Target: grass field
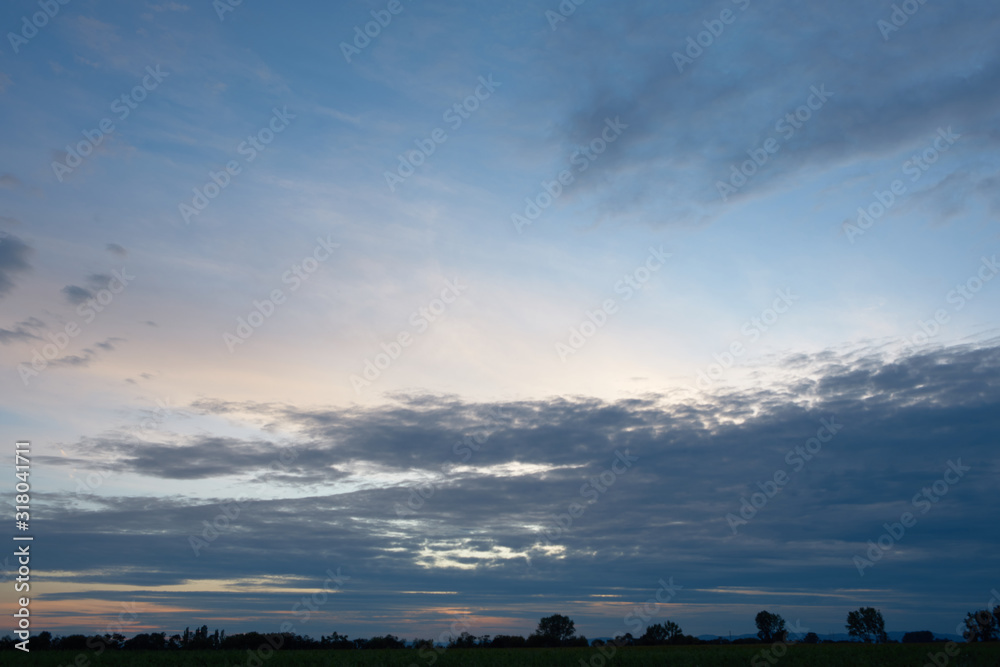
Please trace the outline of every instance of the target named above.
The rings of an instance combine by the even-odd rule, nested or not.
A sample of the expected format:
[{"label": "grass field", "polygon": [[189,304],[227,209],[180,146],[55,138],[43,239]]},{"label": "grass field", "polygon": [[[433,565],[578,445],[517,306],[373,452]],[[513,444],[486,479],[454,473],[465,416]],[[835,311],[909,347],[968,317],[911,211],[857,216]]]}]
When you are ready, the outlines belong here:
[{"label": "grass field", "polygon": [[[783,657],[764,654],[771,646],[689,646],[621,649],[609,660],[604,661],[598,649],[451,649],[438,656],[433,667],[507,667],[512,666],[563,667],[579,667],[590,664],[594,667],[650,667],[659,665],[685,667],[771,666],[794,667],[921,667],[930,663],[927,653],[938,654],[937,667],[1000,667],[1000,644],[959,645],[959,654],[951,658],[944,654],[944,644],[918,645],[914,644],[874,646],[840,644],[836,645],[791,645]],[[25,654],[19,651],[6,651],[0,654],[0,664],[51,667],[141,666],[238,667],[298,667],[431,667],[431,654],[422,656],[415,650],[392,651],[286,651],[254,659],[245,651],[111,652],[95,657],[93,653],[50,651]]]}]

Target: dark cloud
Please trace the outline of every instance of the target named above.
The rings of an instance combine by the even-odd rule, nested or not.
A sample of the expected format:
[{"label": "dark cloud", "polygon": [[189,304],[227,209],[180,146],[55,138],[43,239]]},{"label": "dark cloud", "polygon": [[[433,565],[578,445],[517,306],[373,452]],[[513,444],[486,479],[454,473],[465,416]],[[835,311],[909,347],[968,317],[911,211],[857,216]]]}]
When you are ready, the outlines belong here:
[{"label": "dark cloud", "polygon": [[[5,173],[0,176],[0,188],[13,189],[17,188],[21,186],[21,181],[10,173]],[[1,73],[0,77],[2,77]]]},{"label": "dark cloud", "polygon": [[105,247],[109,252],[117,256],[122,257],[127,256],[127,250],[122,246],[118,244],[114,243],[110,243]]},{"label": "dark cloud", "polygon": [[71,285],[64,287],[61,291],[68,301],[75,306],[94,298],[96,292],[107,288],[111,281],[115,279],[109,274],[88,274],[85,279],[86,287]]},{"label": "dark cloud", "polygon": [[18,237],[0,230],[0,297],[4,296],[15,287],[14,276],[26,272],[31,268],[27,260],[33,250]]},{"label": "dark cloud", "polygon": [[[781,146],[734,197],[752,196],[797,185],[793,177],[807,169],[824,170],[863,158],[876,159],[909,150],[919,152],[930,145],[938,129],[951,127],[962,136],[951,152],[968,154],[998,143],[997,121],[1000,98],[1000,49],[993,37],[1000,22],[1000,7],[970,0],[925,7],[887,41],[875,25],[893,9],[852,0],[827,11],[807,2],[780,3],[754,0],[744,12],[732,5],[736,20],[680,73],[674,60],[721,10],[701,4],[647,5],[629,12],[579,12],[539,47],[537,76],[550,82],[547,103],[565,110],[565,118],[552,129],[567,156],[600,135],[605,119],[618,117],[630,127],[577,179],[589,187],[569,189],[567,197],[599,192],[603,213],[624,214],[638,204],[660,204],[672,213],[665,223],[707,220],[721,211],[722,200],[715,183],[729,179],[732,165],[741,163],[768,138],[775,138]],[[824,88],[833,95],[790,136],[777,122],[806,103],[813,90]],[[613,53],[592,47],[594,43],[628,43],[631,48]],[[951,45],[946,54],[918,46],[937,40]],[[946,197],[957,201],[969,186],[961,180]]]},{"label": "dark cloud", "polygon": [[[77,354],[68,355],[51,360],[48,365],[52,367],[60,367],[83,368],[89,367],[92,362],[99,358],[99,353],[92,348],[88,347],[83,349]],[[106,352],[110,352],[116,350],[116,343],[125,341],[126,339],[115,337],[110,337],[93,345]]]},{"label": "dark cloud", "polygon": [[86,281],[90,288],[95,291],[106,288],[110,282],[115,278],[109,274],[91,274],[87,276]]},{"label": "dark cloud", "polygon": [[[366,593],[341,598],[363,620],[392,590],[458,590],[460,602],[493,605],[494,611],[530,617],[530,597],[544,586],[547,606],[587,621],[587,595],[621,594],[629,601],[645,601],[663,576],[686,586],[684,615],[708,629],[754,613],[744,606],[763,605],[832,625],[850,608],[872,603],[901,616],[916,597],[935,597],[937,631],[948,631],[992,584],[995,540],[981,528],[1000,521],[995,495],[996,438],[1000,422],[1000,346],[986,345],[933,349],[895,359],[863,350],[791,356],[784,367],[793,377],[785,386],[745,391],[722,390],[698,402],[678,403],[660,396],[610,402],[578,397],[483,405],[448,396],[397,395],[393,404],[375,408],[316,408],[204,400],[192,407],[202,415],[261,425],[283,438],[171,437],[154,444],[115,434],[81,441],[70,458],[45,459],[43,463],[182,481],[242,476],[248,482],[234,486],[251,501],[229,529],[195,558],[189,540],[221,513],[225,499],[85,497],[90,510],[75,509],[74,497],[51,498],[43,525],[63,536],[68,548],[48,556],[52,569],[106,570],[116,583],[167,582],[187,579],[269,575],[316,577],[332,564],[345,566]],[[851,560],[906,510],[919,517],[900,543],[861,578]],[[914,508],[912,499],[957,461],[971,469],[924,515]],[[734,534],[726,516],[739,514],[742,499],[765,490],[778,470],[788,475],[788,482]],[[552,522],[576,501],[585,509],[561,534]],[[837,431],[812,455],[807,448],[825,422]],[[402,609],[398,626],[373,623],[376,631],[406,628]],[[723,616],[698,621],[701,606]],[[260,612],[283,608],[277,597]],[[635,459],[623,470],[619,452]],[[555,550],[545,548],[547,529]],[[763,591],[750,598],[739,589]]]},{"label": "dark cloud", "polygon": [[[246,474],[259,475],[271,482],[287,482],[293,484],[314,483],[339,479],[347,474],[331,466],[327,450],[313,445],[301,444],[288,451],[282,444],[265,441],[246,441],[230,438],[203,436],[180,442],[159,444],[140,443],[114,435],[108,438],[85,439],[71,448],[78,453],[96,451],[113,458],[115,468],[147,476],[171,479],[197,479]],[[53,458],[53,465],[85,465],[85,459],[73,458],[62,459]]]},{"label": "dark cloud", "polygon": [[103,341],[96,343],[96,346],[106,351],[112,351],[116,349],[115,344],[116,343],[125,341],[125,339],[118,337],[112,337]]},{"label": "dark cloud", "polygon": [[79,286],[69,285],[60,290],[70,304],[77,305],[83,303],[95,296],[90,290]]},{"label": "dark cloud", "polygon": [[26,320],[17,323],[10,329],[0,328],[0,343],[7,345],[14,341],[41,340],[40,332],[45,328],[45,323],[36,317],[31,317]]},{"label": "dark cloud", "polygon": [[53,360],[49,362],[49,366],[54,367],[70,367],[83,368],[88,367],[93,360],[97,357],[97,353],[92,348],[83,348],[80,354],[67,355]]}]

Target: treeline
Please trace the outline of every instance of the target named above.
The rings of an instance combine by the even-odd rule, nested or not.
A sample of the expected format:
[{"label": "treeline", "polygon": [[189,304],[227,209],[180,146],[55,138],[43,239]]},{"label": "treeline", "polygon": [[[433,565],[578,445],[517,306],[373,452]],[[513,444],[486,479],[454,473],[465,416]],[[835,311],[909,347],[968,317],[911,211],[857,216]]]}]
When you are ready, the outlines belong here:
[{"label": "treeline", "polygon": [[[649,646],[673,644],[729,644],[729,639],[702,640],[687,634],[661,641],[644,635],[639,638],[627,633],[607,642],[601,639],[589,640],[584,636],[558,639],[532,634],[527,637],[516,635],[485,635],[477,636],[464,632],[443,642],[430,639],[405,640],[391,634],[369,638],[352,638],[336,633],[318,638],[290,633],[264,633],[252,632],[228,635],[223,631],[209,632],[206,625],[194,632],[169,636],[165,633],[142,633],[128,639],[122,634],[52,636],[48,631],[30,637],[30,650],[94,651],[99,654],[105,651],[242,650],[256,650],[267,644],[276,650],[366,650],[459,648],[463,649],[502,648],[598,647],[613,643],[619,646]],[[13,649],[16,640],[8,636],[0,639],[0,650]],[[758,638],[735,639],[735,644],[762,643]]]},{"label": "treeline", "polygon": [[[756,615],[757,637],[703,640],[683,633],[679,625],[671,621],[649,625],[640,637],[625,633],[607,641],[575,635],[575,622],[567,616],[557,615],[541,618],[535,632],[527,637],[516,635],[476,636],[468,632],[445,632],[437,639],[415,639],[409,642],[390,634],[368,638],[350,638],[337,632],[317,638],[291,633],[267,633],[251,632],[227,635],[223,629],[209,633],[207,625],[170,636],[163,632],[138,634],[130,638],[120,634],[54,636],[48,632],[42,632],[29,638],[30,650],[94,651],[98,655],[106,651],[259,650],[263,647],[279,650],[363,650],[414,649],[423,652],[441,652],[447,649],[578,647],[605,647],[720,644],[822,643],[817,634],[810,631],[800,639],[790,637],[784,619],[779,615],[762,610]],[[884,621],[880,611],[869,607],[850,612],[845,627],[854,640],[869,643],[891,643],[884,629]],[[1000,640],[1000,605],[994,609],[971,612],[966,616],[964,638],[968,642]],[[938,641],[930,631],[908,632],[902,638],[902,643],[927,643]],[[14,638],[7,636],[0,639],[0,650],[12,650],[19,644]]]}]

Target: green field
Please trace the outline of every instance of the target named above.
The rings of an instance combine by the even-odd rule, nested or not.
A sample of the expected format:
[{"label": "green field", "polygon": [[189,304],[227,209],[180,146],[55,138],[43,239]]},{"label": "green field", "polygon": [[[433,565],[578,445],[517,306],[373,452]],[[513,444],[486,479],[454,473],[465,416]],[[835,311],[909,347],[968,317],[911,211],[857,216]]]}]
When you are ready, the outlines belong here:
[{"label": "green field", "polygon": [[[928,662],[928,653],[941,653],[946,662],[938,661],[938,666],[1000,667],[1000,644],[958,645],[959,655],[949,658],[943,654],[945,645],[892,644],[879,646],[839,644],[835,645],[791,645],[783,657],[762,654],[771,646],[763,645],[720,646],[636,647],[621,649],[609,660],[604,661],[598,649],[451,649],[437,656],[434,667],[503,667],[520,665],[543,667],[581,667],[581,662],[598,667],[640,667],[664,665],[683,667],[726,667],[738,665],[796,667],[923,667]],[[48,667],[136,666],[149,667],[176,665],[195,667],[236,666],[253,667],[330,666],[359,667],[431,667],[431,658],[426,652],[423,657],[416,650],[365,651],[283,651],[252,660],[246,651],[107,652],[99,657],[89,652],[48,651],[25,654],[19,651],[6,651],[0,654],[0,664]]]}]

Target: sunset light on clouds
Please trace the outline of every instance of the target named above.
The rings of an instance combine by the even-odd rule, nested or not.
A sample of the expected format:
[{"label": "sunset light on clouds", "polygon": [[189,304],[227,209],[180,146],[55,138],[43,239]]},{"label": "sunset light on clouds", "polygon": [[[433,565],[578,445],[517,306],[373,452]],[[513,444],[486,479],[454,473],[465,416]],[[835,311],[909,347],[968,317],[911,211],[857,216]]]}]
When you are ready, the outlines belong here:
[{"label": "sunset light on clouds", "polygon": [[[541,616],[568,613],[588,638],[635,630],[627,616],[669,581],[679,586],[652,622],[674,619],[691,635],[753,633],[754,614],[766,607],[821,633],[843,633],[847,610],[878,606],[892,629],[949,633],[997,587],[997,436],[1000,431],[1000,188],[1000,5],[982,0],[893,3],[742,0],[457,2],[60,2],[40,27],[31,18],[44,3],[17,0],[0,9],[0,115],[4,137],[0,165],[0,421],[11,458],[16,441],[31,442],[32,631],[100,633],[128,609],[124,634],[196,627],[273,631],[289,621],[300,634],[437,636],[459,617],[477,634],[529,634]],[[16,559],[3,550],[3,604],[14,610]],[[878,540],[907,511],[915,519],[902,535]],[[335,579],[309,615],[294,606]],[[14,521],[14,466],[0,484]]]}]

